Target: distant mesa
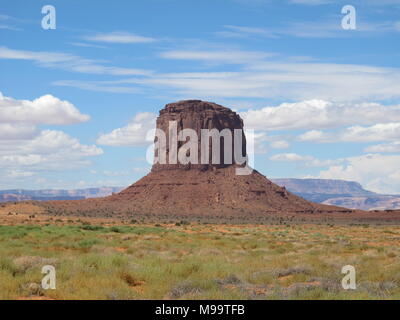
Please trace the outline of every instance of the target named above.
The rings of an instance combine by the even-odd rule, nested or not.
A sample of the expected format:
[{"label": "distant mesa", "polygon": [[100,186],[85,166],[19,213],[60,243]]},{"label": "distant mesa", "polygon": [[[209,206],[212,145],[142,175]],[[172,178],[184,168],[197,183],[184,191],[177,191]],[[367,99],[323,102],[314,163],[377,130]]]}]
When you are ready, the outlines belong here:
[{"label": "distant mesa", "polygon": [[57,189],[29,190],[22,189],[18,189],[0,190],[0,202],[16,202],[33,200],[36,201],[64,200],[78,200],[83,199],[104,197],[109,195],[113,193],[117,193],[124,188],[118,187],[101,187],[99,188],[95,188],[75,189],[71,190]]},{"label": "distant mesa", "polygon": [[353,181],[349,181],[329,179],[297,179],[289,178],[287,179],[273,179],[272,181],[280,186],[284,186],[290,191],[297,195],[310,201],[331,205],[345,207],[350,209],[367,210],[396,210],[400,209],[400,195],[392,195],[380,194],[366,190],[358,183]]}]

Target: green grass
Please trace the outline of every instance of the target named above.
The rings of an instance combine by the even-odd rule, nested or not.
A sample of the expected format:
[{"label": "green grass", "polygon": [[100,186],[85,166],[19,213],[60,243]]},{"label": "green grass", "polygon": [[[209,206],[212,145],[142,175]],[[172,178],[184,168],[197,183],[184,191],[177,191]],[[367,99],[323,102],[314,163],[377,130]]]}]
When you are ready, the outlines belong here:
[{"label": "green grass", "polygon": [[[316,225],[268,226],[194,224],[142,225],[137,223],[133,226],[96,226],[87,224],[64,226],[51,225],[43,226],[0,226],[0,299],[12,299],[41,296],[56,299],[284,299],[400,299],[400,248],[397,243],[400,236],[400,227],[390,226],[338,226]],[[55,265],[57,273],[57,290],[43,290],[31,284],[40,284],[42,279],[41,268],[47,264]],[[356,266],[358,290],[342,290],[341,285],[341,267],[348,264]]]}]

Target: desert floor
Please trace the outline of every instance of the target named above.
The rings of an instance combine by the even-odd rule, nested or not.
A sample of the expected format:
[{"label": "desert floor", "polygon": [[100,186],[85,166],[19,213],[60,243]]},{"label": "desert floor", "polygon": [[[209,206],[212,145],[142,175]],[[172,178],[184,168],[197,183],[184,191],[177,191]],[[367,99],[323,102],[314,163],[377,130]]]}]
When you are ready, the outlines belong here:
[{"label": "desert floor", "polygon": [[[43,216],[39,219],[22,214],[16,215],[3,213],[0,218],[0,299],[400,299],[400,226],[357,224],[348,225],[318,224],[296,224],[280,223],[264,225],[245,224],[241,225],[197,223],[183,221],[176,223],[152,223],[137,221],[114,221],[103,219],[56,218]],[[43,290],[40,285],[43,277],[41,270],[44,265],[53,265],[56,270],[56,290]],[[341,283],[344,276],[341,272],[344,265],[353,265],[356,270],[357,290],[343,290]]]}]

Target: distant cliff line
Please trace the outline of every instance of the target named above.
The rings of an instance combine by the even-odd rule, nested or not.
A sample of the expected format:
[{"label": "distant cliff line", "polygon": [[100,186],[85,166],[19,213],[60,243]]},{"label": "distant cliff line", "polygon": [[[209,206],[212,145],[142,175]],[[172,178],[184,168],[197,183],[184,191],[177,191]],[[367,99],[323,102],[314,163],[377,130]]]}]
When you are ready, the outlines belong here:
[{"label": "distant cliff line", "polygon": [[46,189],[34,190],[18,189],[0,190],[0,202],[15,202],[31,200],[41,201],[56,200],[75,200],[91,198],[95,198],[107,196],[113,193],[117,193],[121,191],[124,187],[100,187],[96,188],[73,189],[69,190],[63,189]]},{"label": "distant cliff line", "polygon": [[[377,210],[400,209],[400,195],[387,195],[375,193],[364,189],[359,183],[351,181],[328,179],[304,179],[286,178],[284,179],[270,179],[275,183],[281,186],[285,186],[289,191],[306,199],[314,202],[335,205],[353,209],[372,210]],[[63,189],[59,190],[55,189],[31,190],[20,189],[0,190],[0,202],[15,202],[33,200],[39,201],[58,200],[74,200],[103,197],[119,192],[126,187],[100,187],[98,188],[88,188],[67,190]]]}]

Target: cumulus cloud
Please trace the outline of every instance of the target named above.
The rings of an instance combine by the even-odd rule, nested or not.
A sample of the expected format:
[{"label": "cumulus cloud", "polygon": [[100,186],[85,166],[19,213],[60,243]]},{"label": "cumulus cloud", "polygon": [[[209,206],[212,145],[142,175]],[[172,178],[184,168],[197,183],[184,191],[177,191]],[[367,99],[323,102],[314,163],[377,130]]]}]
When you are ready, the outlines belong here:
[{"label": "cumulus cloud", "polygon": [[38,135],[40,132],[37,125],[66,125],[88,121],[90,118],[89,116],[81,113],[74,105],[67,101],[63,101],[51,95],[45,95],[33,100],[20,100],[4,96],[0,91],[0,140],[13,140],[30,139]]},{"label": "cumulus cloud", "polygon": [[331,140],[331,138],[330,134],[324,132],[319,130],[310,130],[298,136],[297,140],[300,141],[322,142],[326,142]]},{"label": "cumulus cloud", "polygon": [[17,143],[6,140],[0,140],[0,163],[3,168],[13,168],[16,170],[26,167],[39,170],[62,170],[70,168],[74,168],[90,163],[85,159],[88,157],[100,155],[104,152],[94,144],[90,146],[81,144],[78,139],[71,137],[62,131],[50,130],[44,130],[36,137],[29,140],[19,140]]},{"label": "cumulus cloud", "polygon": [[281,154],[277,154],[270,157],[269,159],[273,161],[286,162],[298,162],[309,161],[314,160],[314,157],[310,156],[305,156],[294,153],[283,153]]},{"label": "cumulus cloud", "polygon": [[[294,103],[284,103],[277,106],[266,107],[261,109],[251,110],[240,113],[247,127],[262,130],[278,130],[315,129],[320,129],[335,128],[350,125],[361,124],[371,124],[381,122],[400,121],[400,106],[386,106],[376,103],[338,103],[322,100],[308,100]],[[317,139],[321,136],[321,132],[313,130],[302,138],[313,138]]]},{"label": "cumulus cloud", "polygon": [[296,153],[281,153],[283,154],[278,154],[274,155],[269,158],[272,161],[283,162],[298,163],[302,165],[304,167],[324,167],[332,165],[336,163],[340,162],[340,160],[329,160],[331,159],[324,160],[318,159],[313,156],[307,155],[300,155]]},{"label": "cumulus cloud", "polygon": [[51,95],[46,95],[33,100],[20,100],[4,96],[0,91],[0,141],[5,140],[5,141],[27,139],[32,139],[40,133],[37,125],[66,125],[88,121],[90,118],[89,116],[81,113],[74,105],[67,101],[63,101]]},{"label": "cumulus cloud", "polygon": [[155,128],[155,124],[156,116],[154,113],[144,112],[136,115],[133,119],[127,126],[120,128],[115,129],[110,132],[105,134],[101,134],[97,140],[97,143],[101,145],[116,146],[141,146],[148,145],[149,141],[145,139],[149,131]]},{"label": "cumulus cloud", "polygon": [[77,168],[90,163],[88,157],[98,156],[104,152],[95,145],[83,145],[76,139],[61,131],[55,130],[40,130],[38,125],[68,125],[88,121],[90,117],[80,112],[74,105],[67,101],[63,101],[51,95],[46,95],[33,100],[20,100],[0,95],[0,173],[4,178],[15,179],[34,176],[40,172],[52,170],[65,170],[71,168]]},{"label": "cumulus cloud", "polygon": [[400,122],[396,123],[381,123],[368,127],[354,126],[346,129],[341,135],[341,141],[358,142],[368,142],[379,141],[396,140],[400,139]]},{"label": "cumulus cloud", "polygon": [[74,105],[67,101],[63,101],[49,94],[30,101],[31,100],[19,100],[3,96],[0,91],[0,125],[5,123],[10,124],[26,124],[35,125],[39,124],[60,125],[65,125],[87,121],[91,118],[89,116],[81,113]]},{"label": "cumulus cloud", "polygon": [[80,144],[79,140],[71,137],[65,133],[61,131],[51,130],[43,130],[39,136],[25,144],[20,146],[21,150],[25,153],[31,153],[35,152],[39,154],[48,154],[60,152],[60,150],[67,147],[72,157],[80,157],[93,156],[97,155],[102,154],[102,150],[93,145],[89,146]]},{"label": "cumulus cloud", "polygon": [[5,139],[9,140],[28,139],[34,136],[38,133],[38,130],[35,125],[26,124],[0,123],[0,140],[4,140]]},{"label": "cumulus cloud", "polygon": [[270,146],[275,149],[286,149],[290,147],[290,143],[284,140],[276,140],[278,141],[274,141],[270,143]]},{"label": "cumulus cloud", "polygon": [[324,132],[316,130],[309,131],[297,137],[299,141],[307,141],[323,143],[342,142],[363,142],[365,143],[370,142],[387,141],[400,140],[400,122],[396,123],[381,123],[366,127],[360,126],[353,126],[340,131],[333,133]]},{"label": "cumulus cloud", "polygon": [[374,153],[400,153],[400,143],[399,141],[395,141],[397,142],[386,143],[370,146],[364,149],[365,152]]}]

